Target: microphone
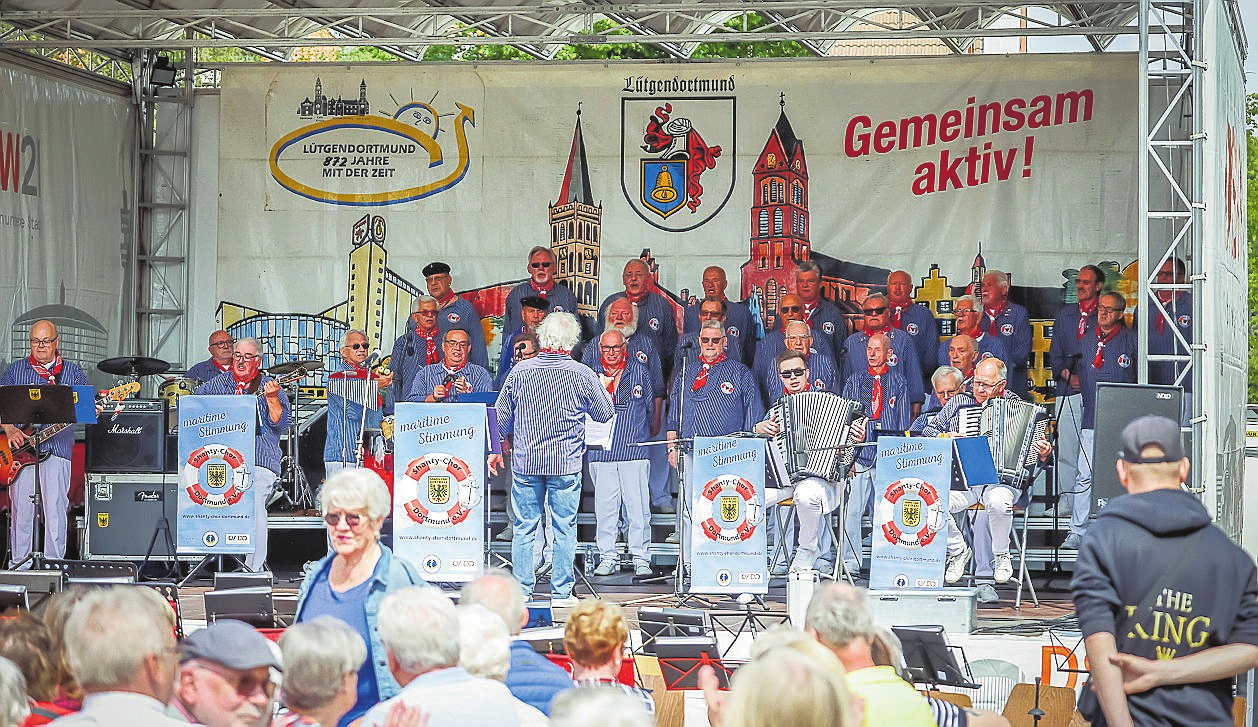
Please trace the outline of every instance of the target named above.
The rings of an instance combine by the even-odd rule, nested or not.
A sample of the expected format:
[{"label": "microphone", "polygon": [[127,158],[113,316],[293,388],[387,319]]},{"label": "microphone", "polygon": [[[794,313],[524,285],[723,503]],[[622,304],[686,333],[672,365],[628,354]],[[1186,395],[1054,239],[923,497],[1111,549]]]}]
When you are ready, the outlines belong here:
[{"label": "microphone", "polygon": [[680,348],[684,350],[694,348],[694,340],[683,340],[680,344]]},{"label": "microphone", "polygon": [[370,368],[375,364],[380,361],[382,355],[381,350],[377,348],[378,349],[373,350],[366,362],[366,367]]}]

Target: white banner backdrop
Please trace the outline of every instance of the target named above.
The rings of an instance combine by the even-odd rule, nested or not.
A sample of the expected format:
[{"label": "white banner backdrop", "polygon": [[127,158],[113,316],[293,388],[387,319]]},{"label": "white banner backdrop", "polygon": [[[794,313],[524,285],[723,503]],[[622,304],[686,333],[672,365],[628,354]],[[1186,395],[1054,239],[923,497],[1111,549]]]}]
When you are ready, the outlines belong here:
[{"label": "white banner backdrop", "polygon": [[8,323],[0,331],[0,355],[7,360],[28,354],[27,332],[34,322],[45,317],[59,325],[62,354],[92,373],[98,360],[117,354],[123,274],[122,254],[126,213],[132,201],[131,153],[134,124],[130,100],[0,64],[0,213],[0,319]]},{"label": "white banner backdrop", "polygon": [[[508,286],[524,278],[527,249],[547,245],[560,254],[560,277],[576,290],[585,314],[618,288],[623,261],[645,255],[658,269],[658,284],[681,303],[696,293],[702,267],[721,263],[729,273],[731,298],[755,297],[770,315],[797,259],[819,261],[830,297],[856,303],[893,268],[906,268],[918,281],[917,297],[941,313],[969,280],[980,243],[987,265],[1012,272],[1015,289],[1041,321],[1073,294],[1073,274],[1084,263],[1111,262],[1116,273],[1135,260],[1136,66],[1133,55],[1060,56],[634,64],[546,64],[228,68],[224,75],[221,110],[218,287],[221,322],[267,337],[260,314],[306,314],[308,328],[329,335],[352,323],[387,347],[429,261],[451,262],[455,284],[485,316],[499,315]],[[336,346],[315,341],[301,344],[302,354],[333,355]]]}]

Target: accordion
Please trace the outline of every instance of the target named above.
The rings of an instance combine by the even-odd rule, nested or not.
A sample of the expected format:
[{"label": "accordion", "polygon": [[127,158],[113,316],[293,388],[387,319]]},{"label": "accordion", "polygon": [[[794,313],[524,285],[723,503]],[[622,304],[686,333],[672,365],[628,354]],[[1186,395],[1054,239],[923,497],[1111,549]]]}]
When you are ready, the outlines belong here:
[{"label": "accordion", "polygon": [[1038,459],[1034,442],[1045,437],[1048,420],[1046,412],[1038,405],[1011,398],[988,399],[982,406],[961,408],[958,413],[958,434],[965,436],[985,436],[988,441],[996,471],[1003,483],[1022,490],[1028,483],[1028,466],[1034,465]]},{"label": "accordion", "polygon": [[782,397],[770,410],[780,425],[779,434],[769,440],[769,458],[780,480],[786,478],[790,481],[779,483],[784,486],[808,476],[814,476],[833,481],[846,478],[855,458],[855,448],[846,446],[851,444],[849,430],[850,424],[865,414],[863,404],[827,392],[803,392]]}]

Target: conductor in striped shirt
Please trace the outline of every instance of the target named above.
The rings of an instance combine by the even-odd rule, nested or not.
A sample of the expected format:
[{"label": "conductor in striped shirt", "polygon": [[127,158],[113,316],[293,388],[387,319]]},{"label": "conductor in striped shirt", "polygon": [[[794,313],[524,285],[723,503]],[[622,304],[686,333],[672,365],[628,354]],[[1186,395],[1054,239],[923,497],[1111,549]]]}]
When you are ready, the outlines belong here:
[{"label": "conductor in striped shirt", "polygon": [[[573,314],[557,312],[549,314],[537,328],[542,351],[535,357],[516,364],[504,382],[496,402],[499,431],[510,439],[512,451],[512,483],[510,495],[516,509],[513,525],[512,558],[514,574],[527,596],[531,598],[536,576],[532,567],[534,546],[544,506],[549,499],[554,537],[554,563],[552,575],[552,605],[563,607],[577,604],[573,594],[577,512],[581,494],[581,473],[585,449],[585,416],[599,422],[607,422],[615,412],[612,400],[592,369],[572,359],[571,352],[581,336],[581,326]],[[489,457],[490,473],[496,473],[503,463],[502,453]]]}]

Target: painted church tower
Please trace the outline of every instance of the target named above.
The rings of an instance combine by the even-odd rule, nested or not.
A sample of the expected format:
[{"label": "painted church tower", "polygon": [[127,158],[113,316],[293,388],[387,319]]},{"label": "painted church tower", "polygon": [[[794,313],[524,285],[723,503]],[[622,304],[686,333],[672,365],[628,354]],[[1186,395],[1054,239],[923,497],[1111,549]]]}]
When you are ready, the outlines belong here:
[{"label": "painted church tower", "polygon": [[578,314],[593,321],[596,317],[600,301],[598,289],[602,206],[594,204],[580,118],[581,113],[578,108],[575,130],[560,193],[555,203],[549,206],[549,218],[551,234],[550,246],[559,265],[554,277],[565,283],[574,293],[578,303]]},{"label": "painted church tower", "polygon": [[794,264],[810,259],[808,196],[808,175],[803,143],[795,134],[785,113],[785,101],[783,96],[779,118],[771,131],[753,169],[753,203],[750,209],[751,215],[750,253],[748,261],[742,266],[742,282],[741,291],[743,299],[759,298],[762,308],[760,312],[767,324],[776,318],[777,300],[794,288]]}]

